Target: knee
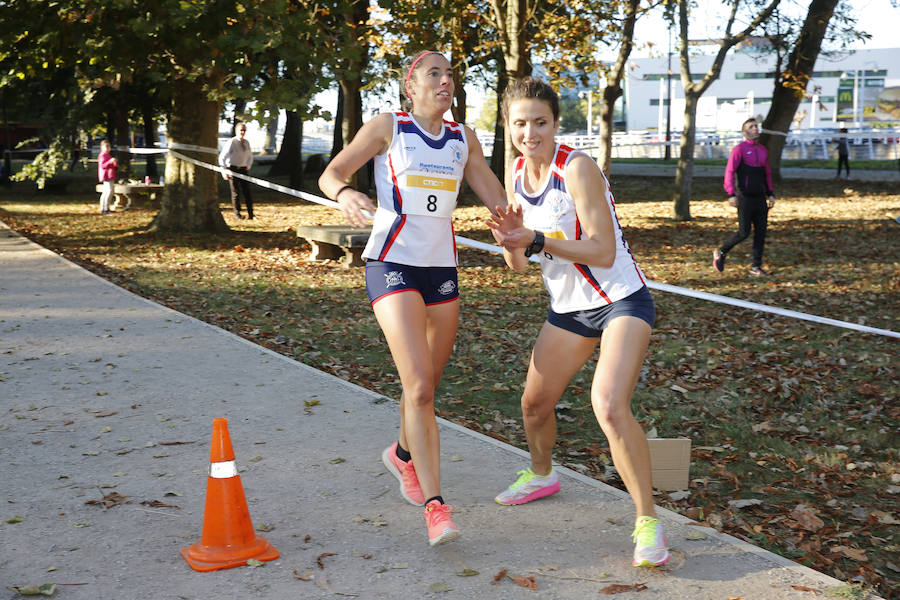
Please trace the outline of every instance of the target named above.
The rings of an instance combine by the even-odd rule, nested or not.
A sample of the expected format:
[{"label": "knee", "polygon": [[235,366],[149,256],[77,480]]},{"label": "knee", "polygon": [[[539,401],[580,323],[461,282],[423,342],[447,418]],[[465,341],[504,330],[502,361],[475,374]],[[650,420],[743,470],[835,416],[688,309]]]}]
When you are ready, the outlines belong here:
[{"label": "knee", "polygon": [[535,394],[526,392],[521,399],[521,405],[523,417],[526,421],[542,423],[553,415],[555,401],[551,399],[544,397],[539,394]]},{"label": "knee", "polygon": [[627,424],[635,419],[627,402],[618,402],[608,394],[604,393],[596,393],[592,395],[592,402],[596,418],[603,431],[607,433],[623,431]]},{"label": "knee", "polygon": [[403,392],[404,402],[411,408],[423,408],[432,407],[434,398],[434,386],[430,378],[423,378],[410,383],[404,383],[403,388]]}]

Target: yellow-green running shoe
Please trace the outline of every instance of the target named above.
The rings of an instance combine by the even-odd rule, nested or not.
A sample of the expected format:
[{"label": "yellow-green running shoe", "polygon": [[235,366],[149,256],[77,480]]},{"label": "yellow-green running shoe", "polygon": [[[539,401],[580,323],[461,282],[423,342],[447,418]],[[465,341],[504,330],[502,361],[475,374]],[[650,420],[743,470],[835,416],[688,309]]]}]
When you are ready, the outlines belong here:
[{"label": "yellow-green running shoe", "polygon": [[668,561],[670,557],[667,547],[667,542],[661,523],[655,518],[647,516],[641,516],[636,520],[632,538],[636,545],[633,556],[633,566],[640,567],[649,567],[662,565]]},{"label": "yellow-green running shoe", "polygon": [[530,467],[517,472],[518,478],[511,486],[494,498],[500,505],[519,505],[554,494],[560,490],[560,483],[558,475],[553,469],[547,476],[537,476]]}]

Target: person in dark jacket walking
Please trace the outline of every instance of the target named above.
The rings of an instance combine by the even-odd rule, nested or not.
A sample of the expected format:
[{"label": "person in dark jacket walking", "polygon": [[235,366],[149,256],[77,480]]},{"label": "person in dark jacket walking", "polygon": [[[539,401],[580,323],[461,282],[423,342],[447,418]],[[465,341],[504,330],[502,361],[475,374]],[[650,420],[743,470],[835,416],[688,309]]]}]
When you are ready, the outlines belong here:
[{"label": "person in dark jacket walking", "polygon": [[745,139],[732,150],[725,170],[724,189],[729,195],[729,204],[737,207],[739,230],[713,252],[713,265],[718,271],[723,272],[727,253],[736,245],[748,237],[752,226],[754,231],[753,246],[753,260],[750,274],[754,276],[764,276],[768,274],[762,269],[762,260],[766,234],[768,210],[774,206],[774,193],[767,149],[759,143],[759,126],[755,118],[749,118],[742,124],[742,133]]},{"label": "person in dark jacket walking", "polygon": [[838,154],[838,162],[836,178],[840,177],[842,166],[846,167],[846,177],[849,178],[850,174],[849,153],[849,149],[847,137],[848,129],[846,128],[840,128],[840,136],[835,141]]}]

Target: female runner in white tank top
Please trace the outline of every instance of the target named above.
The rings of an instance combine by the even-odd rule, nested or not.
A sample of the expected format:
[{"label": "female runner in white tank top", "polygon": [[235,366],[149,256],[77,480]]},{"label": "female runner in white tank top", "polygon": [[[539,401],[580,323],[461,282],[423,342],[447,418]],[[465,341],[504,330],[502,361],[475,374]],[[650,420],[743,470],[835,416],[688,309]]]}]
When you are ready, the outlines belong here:
[{"label": "female runner in white tank top", "polygon": [[402,383],[399,439],[381,454],[385,465],[400,481],[400,492],[409,503],[423,506],[431,546],[459,537],[459,530],[450,517],[453,508],[443,501],[440,484],[440,443],[434,408],[434,394],[455,341],[459,314],[456,249],[451,217],[463,179],[493,213],[506,202],[502,186],[488,166],[474,132],[468,126],[443,120],[452,103],[454,85],[450,63],[438,52],[422,52],[409,61],[403,89],[413,108],[408,112],[382,113],[365,124],[351,141],[330,163],[319,180],[320,190],[339,202],[347,220],[356,227],[365,226],[373,208],[370,198],[345,183],[368,161],[374,158],[377,199],[372,232],[365,250],[367,290],[377,319],[387,341]]},{"label": "female runner in white tank top", "polygon": [[497,212],[490,223],[495,239],[503,246],[506,263],[516,271],[524,271],[532,254],[539,257],[544,281],[551,297],[551,311],[539,334],[533,350],[521,403],[532,466],[519,472],[517,480],[495,500],[504,505],[521,504],[556,493],[560,488],[559,478],[552,468],[552,453],[556,438],[555,407],[573,375],[590,359],[599,341],[600,353],[591,390],[591,402],[598,421],[609,442],[613,462],[636,506],[634,566],[660,565],[669,559],[665,538],[654,510],[649,453],[644,432],[632,413],[629,403],[647,350],[655,313],[652,299],[620,228],[609,183],[595,162],[585,154],[554,142],[559,123],[559,100],[553,89],[542,81],[529,78],[511,83],[504,92],[503,113],[514,145],[522,154],[511,168],[506,187],[510,206]]}]

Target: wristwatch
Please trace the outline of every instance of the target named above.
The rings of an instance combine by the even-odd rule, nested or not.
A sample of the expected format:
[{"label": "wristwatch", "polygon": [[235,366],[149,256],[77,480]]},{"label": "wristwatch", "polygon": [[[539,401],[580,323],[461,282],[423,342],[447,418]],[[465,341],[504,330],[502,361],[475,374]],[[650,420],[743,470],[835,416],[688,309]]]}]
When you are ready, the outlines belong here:
[{"label": "wristwatch", "polygon": [[535,235],[534,239],[529,246],[526,247],[524,251],[524,256],[529,257],[536,253],[540,252],[543,248],[545,243],[545,237],[543,232],[539,231],[535,231]]}]

